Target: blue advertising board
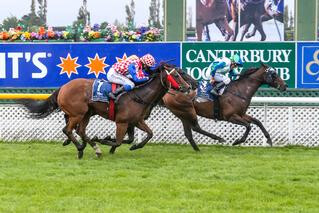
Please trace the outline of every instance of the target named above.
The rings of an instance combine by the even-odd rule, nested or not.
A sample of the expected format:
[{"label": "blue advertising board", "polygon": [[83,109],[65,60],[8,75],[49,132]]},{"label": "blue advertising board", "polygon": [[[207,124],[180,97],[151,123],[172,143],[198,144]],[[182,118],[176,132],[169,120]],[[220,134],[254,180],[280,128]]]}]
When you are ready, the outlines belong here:
[{"label": "blue advertising board", "polygon": [[297,44],[298,48],[297,75],[297,88],[319,88],[319,42],[301,42]]},{"label": "blue advertising board", "polygon": [[129,56],[134,54],[140,57],[148,53],[153,55],[157,62],[173,59],[176,59],[169,63],[180,66],[180,43],[88,43],[73,43],[63,44],[59,43],[35,44],[0,44],[0,88],[16,87],[17,88],[52,88],[59,87],[71,80],[77,78],[102,78],[106,79],[106,75],[110,67],[115,63],[124,59]]}]

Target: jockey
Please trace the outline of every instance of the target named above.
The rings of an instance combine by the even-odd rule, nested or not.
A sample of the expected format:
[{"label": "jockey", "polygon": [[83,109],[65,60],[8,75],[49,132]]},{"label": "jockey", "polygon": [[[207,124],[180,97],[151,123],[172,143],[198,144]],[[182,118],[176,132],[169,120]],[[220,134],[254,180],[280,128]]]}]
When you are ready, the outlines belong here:
[{"label": "jockey", "polygon": [[234,76],[239,75],[239,73],[237,69],[236,68],[240,66],[243,66],[243,62],[238,54],[234,54],[230,59],[225,57],[217,59],[210,65],[211,69],[211,76],[212,76],[211,80],[211,84],[215,83],[216,81],[216,86],[210,91],[213,95],[218,96],[219,94],[220,89],[227,85],[231,82],[231,80],[226,74],[230,73]]},{"label": "jockey", "polygon": [[266,0],[264,6],[266,11],[269,16],[273,17],[278,15],[282,13],[283,13],[283,2],[282,0],[278,0],[276,5],[274,0]]},{"label": "jockey", "polygon": [[[123,85],[121,87],[117,88],[114,92],[110,92],[109,95],[110,98],[115,99],[117,95],[123,91],[130,91],[135,87],[135,83],[141,83],[150,79],[143,70],[147,70],[155,65],[155,59],[151,54],[147,54],[140,58],[135,55],[133,55],[124,60],[120,62],[115,63],[110,69],[107,74],[107,78],[110,82]],[[127,77],[129,76],[133,79],[131,80]]]}]

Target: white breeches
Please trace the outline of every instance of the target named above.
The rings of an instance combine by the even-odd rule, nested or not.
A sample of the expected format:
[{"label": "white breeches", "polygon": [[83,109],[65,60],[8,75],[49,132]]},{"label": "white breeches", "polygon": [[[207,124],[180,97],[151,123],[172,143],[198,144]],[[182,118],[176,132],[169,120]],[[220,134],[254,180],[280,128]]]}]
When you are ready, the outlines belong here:
[{"label": "white breeches", "polygon": [[135,85],[131,80],[124,76],[118,73],[112,68],[111,67],[107,74],[107,78],[110,82],[123,85],[130,85],[131,88],[134,88],[135,86]]},{"label": "white breeches", "polygon": [[231,79],[227,76],[217,73],[216,73],[214,77],[215,81],[218,82],[224,82],[227,86],[231,81]]}]

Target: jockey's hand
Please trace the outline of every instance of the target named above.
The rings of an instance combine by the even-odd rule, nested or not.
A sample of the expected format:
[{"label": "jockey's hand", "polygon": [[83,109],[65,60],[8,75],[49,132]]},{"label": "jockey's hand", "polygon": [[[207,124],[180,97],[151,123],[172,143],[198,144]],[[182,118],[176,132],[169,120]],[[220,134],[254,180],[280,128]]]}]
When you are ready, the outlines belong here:
[{"label": "jockey's hand", "polygon": [[212,77],[210,81],[211,84],[215,83],[215,79]]}]

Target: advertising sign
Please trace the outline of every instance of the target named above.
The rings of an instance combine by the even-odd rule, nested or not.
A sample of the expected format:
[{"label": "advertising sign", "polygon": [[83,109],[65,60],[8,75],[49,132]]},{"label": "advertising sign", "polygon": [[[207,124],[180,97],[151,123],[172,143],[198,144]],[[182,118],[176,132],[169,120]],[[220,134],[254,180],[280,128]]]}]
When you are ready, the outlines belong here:
[{"label": "advertising sign", "polygon": [[111,66],[115,63],[124,59],[129,56],[134,54],[140,57],[148,53],[153,55],[157,62],[165,60],[176,59],[170,63],[180,66],[180,43],[111,43],[84,43],[52,44],[48,43],[44,44],[12,44],[0,44],[0,88],[16,87],[19,88],[50,88],[59,87],[71,80],[77,78],[102,78],[106,79],[106,75]]},{"label": "advertising sign", "polygon": [[203,79],[207,80],[210,79],[210,71],[209,66],[216,58],[225,57],[229,57],[237,52],[244,61],[244,67],[240,70],[255,67],[259,67],[263,63],[264,63],[275,68],[280,77],[287,83],[290,88],[295,88],[295,43],[259,43],[261,42],[237,43],[222,42],[218,43],[182,43],[182,67],[195,79],[199,80]]},{"label": "advertising sign", "polygon": [[306,42],[308,43],[298,43],[298,63],[297,67],[298,72],[297,77],[297,87],[300,88],[319,88],[319,43],[312,43]]}]

